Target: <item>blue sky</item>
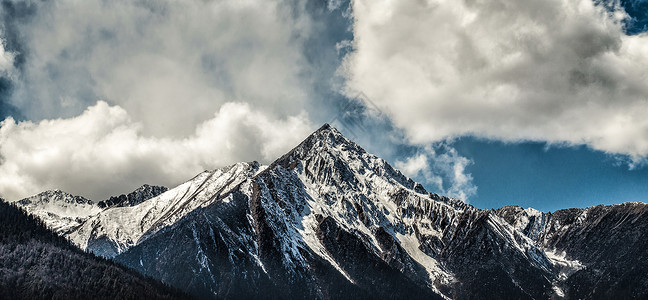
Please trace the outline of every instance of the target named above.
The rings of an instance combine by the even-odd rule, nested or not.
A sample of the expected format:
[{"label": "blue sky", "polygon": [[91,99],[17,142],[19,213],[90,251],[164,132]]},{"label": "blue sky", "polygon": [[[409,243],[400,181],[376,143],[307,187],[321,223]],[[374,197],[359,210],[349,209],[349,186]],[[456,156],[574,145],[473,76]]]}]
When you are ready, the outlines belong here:
[{"label": "blue sky", "polygon": [[642,167],[631,169],[626,164],[607,154],[597,151],[593,151],[584,146],[572,147],[548,147],[542,143],[527,143],[513,144],[464,138],[454,144],[459,153],[472,159],[473,163],[466,170],[473,175],[474,184],[479,187],[477,194],[472,198],[470,203],[481,208],[496,208],[505,205],[517,205],[534,208],[545,211],[553,211],[567,207],[584,207],[601,204],[607,205],[630,201],[648,202],[648,168]]},{"label": "blue sky", "polygon": [[645,116],[648,112],[648,54],[648,1],[534,0],[465,2],[461,1],[246,1],[119,1],[88,0],[81,3],[64,0],[55,2],[8,1],[1,5],[0,100],[0,168],[0,197],[14,200],[54,187],[97,200],[129,191],[144,183],[173,186],[204,170],[255,159],[268,164],[325,122],[331,122],[369,151],[378,154],[434,192],[463,199],[482,209],[514,204],[550,211],[562,208],[648,200],[648,123]]}]

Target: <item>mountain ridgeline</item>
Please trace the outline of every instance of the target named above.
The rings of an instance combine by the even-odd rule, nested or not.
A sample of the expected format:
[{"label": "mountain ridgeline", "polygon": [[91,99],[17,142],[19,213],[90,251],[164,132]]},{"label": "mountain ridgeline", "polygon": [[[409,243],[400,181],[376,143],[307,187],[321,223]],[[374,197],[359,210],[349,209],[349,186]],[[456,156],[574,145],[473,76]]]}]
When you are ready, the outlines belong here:
[{"label": "mountain ridgeline", "polygon": [[550,213],[516,207],[505,207],[498,210],[481,210],[457,200],[430,193],[379,158],[368,153],[329,125],[324,125],[291,151],[265,167],[255,162],[238,164],[200,174],[175,188],[141,193],[149,196],[133,200],[126,194],[96,205],[81,201],[48,201],[59,205],[28,205],[36,201],[18,202],[80,248],[111,259],[204,299],[237,298],[285,299],[290,298],[336,299],[340,298],[489,299],[595,299],[620,295],[627,298],[648,298],[646,240],[642,238],[648,231],[648,205],[640,203],[562,210]]}]

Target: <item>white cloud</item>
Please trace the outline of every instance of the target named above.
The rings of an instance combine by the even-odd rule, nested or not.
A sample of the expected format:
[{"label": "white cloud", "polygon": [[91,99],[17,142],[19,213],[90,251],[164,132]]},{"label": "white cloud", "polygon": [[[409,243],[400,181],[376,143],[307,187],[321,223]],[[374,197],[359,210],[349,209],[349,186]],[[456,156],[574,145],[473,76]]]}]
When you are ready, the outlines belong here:
[{"label": "white cloud", "polygon": [[419,175],[423,172],[428,168],[428,162],[426,154],[419,154],[406,158],[406,161],[396,161],[395,166],[406,175],[410,177],[415,177]]},{"label": "white cloud", "polygon": [[[251,159],[270,159],[295,145],[312,127],[304,110],[323,120],[322,105],[314,105],[312,74],[303,44],[315,28],[300,2],[273,1],[123,0],[62,0],[31,3],[36,13],[16,26],[25,60],[14,80],[12,103],[29,119],[43,122],[2,122],[0,152],[0,194],[12,199],[49,188],[60,188],[97,198],[126,191],[132,186],[144,182],[170,185],[189,177],[199,170]],[[504,1],[500,0],[356,1],[352,2],[354,20],[352,50],[339,70],[346,80],[345,92],[352,97],[362,91],[407,134],[409,144],[424,145],[458,136],[471,135],[506,141],[535,140],[553,143],[586,144],[598,150],[629,155],[637,163],[648,151],[648,35],[626,36],[622,29],[623,12],[611,14],[593,5],[591,0]],[[426,150],[399,163],[406,173],[418,175],[455,197],[465,199],[476,192],[465,167],[471,162],[451,150],[442,153]],[[12,68],[14,54],[0,49],[0,71]],[[338,41],[338,52],[347,53],[348,42]],[[340,1],[331,1],[328,9],[340,9]]]},{"label": "white cloud", "polygon": [[15,57],[14,53],[6,51],[4,46],[3,43],[0,43],[0,72],[7,73],[8,73],[12,72],[13,68],[14,57]]},{"label": "white cloud", "polygon": [[427,143],[464,135],[471,135],[506,141],[534,140],[552,143],[585,144],[602,151],[628,155],[638,161],[648,153],[648,34],[628,36],[623,33],[622,22],[624,12],[611,13],[587,0],[507,1],[503,0],[429,1],[378,1],[358,0],[353,2],[354,20],[354,50],[346,58],[340,72],[346,76],[346,93],[353,95],[361,90],[389,115],[397,126],[403,128],[412,143]]},{"label": "white cloud", "polygon": [[198,125],[192,134],[184,138],[159,138],[147,136],[142,133],[143,123],[134,121],[124,109],[118,106],[110,106],[105,102],[101,101],[76,117],[65,119],[44,120],[37,123],[28,121],[17,122],[10,118],[0,122],[0,175],[0,196],[12,201],[49,189],[58,188],[100,200],[117,192],[125,192],[144,183],[164,184],[172,186],[190,178],[202,170],[230,164],[234,162],[261,159],[266,163],[286,152],[309,134],[314,127],[304,113],[284,118],[273,118],[245,103],[225,103],[212,118]]},{"label": "white cloud", "polygon": [[419,178],[430,184],[432,189],[439,193],[461,200],[467,201],[477,193],[477,187],[474,185],[472,175],[466,172],[466,167],[473,162],[467,158],[460,155],[455,149],[444,144],[445,143],[439,143],[436,150],[429,146],[424,148],[419,152],[401,161],[396,161],[395,166],[410,178]]}]

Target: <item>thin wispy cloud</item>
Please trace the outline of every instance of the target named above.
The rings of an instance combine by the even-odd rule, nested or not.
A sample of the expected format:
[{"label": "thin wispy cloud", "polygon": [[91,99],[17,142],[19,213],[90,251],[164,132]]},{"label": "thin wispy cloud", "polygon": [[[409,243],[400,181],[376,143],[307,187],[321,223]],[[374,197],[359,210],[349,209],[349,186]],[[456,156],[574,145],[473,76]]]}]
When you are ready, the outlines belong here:
[{"label": "thin wispy cloud", "polygon": [[422,148],[422,151],[415,152],[412,156],[407,157],[403,160],[397,160],[394,165],[410,178],[420,178],[429,185],[430,188],[440,193],[457,199],[461,199],[467,201],[477,193],[477,188],[474,184],[472,176],[465,170],[472,162],[471,160],[458,154],[457,150],[444,143],[438,143],[436,149],[430,146]]}]

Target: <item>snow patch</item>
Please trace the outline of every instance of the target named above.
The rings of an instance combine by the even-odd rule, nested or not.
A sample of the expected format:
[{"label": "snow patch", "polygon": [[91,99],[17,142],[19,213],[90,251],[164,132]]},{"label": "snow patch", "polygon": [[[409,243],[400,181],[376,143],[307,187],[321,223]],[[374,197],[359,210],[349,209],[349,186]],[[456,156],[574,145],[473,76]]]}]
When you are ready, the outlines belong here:
[{"label": "snow patch", "polygon": [[560,252],[555,250],[545,249],[544,251],[548,259],[556,266],[560,268],[558,279],[562,281],[566,280],[569,276],[578,271],[586,267],[579,260],[571,260],[566,258],[566,253],[563,251]]}]

